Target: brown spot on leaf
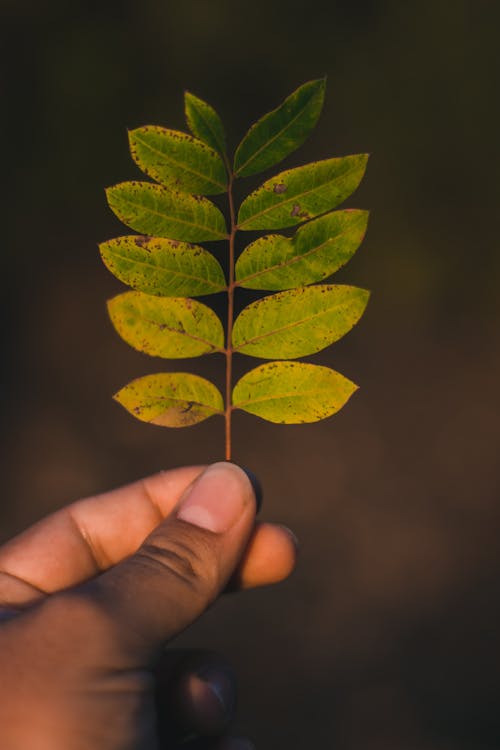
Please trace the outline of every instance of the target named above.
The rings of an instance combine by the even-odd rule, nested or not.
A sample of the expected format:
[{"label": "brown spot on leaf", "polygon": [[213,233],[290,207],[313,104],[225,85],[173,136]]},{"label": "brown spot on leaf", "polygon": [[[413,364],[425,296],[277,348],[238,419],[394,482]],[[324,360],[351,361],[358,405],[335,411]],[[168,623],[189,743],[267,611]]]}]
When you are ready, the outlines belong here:
[{"label": "brown spot on leaf", "polygon": [[149,239],[149,237],[145,235],[140,235],[135,237],[135,244],[139,247],[144,247],[147,243]]},{"label": "brown spot on leaf", "polygon": [[275,184],[273,189],[275,193],[280,194],[284,193],[287,189],[287,185],[283,183],[278,183],[276,184]]},{"label": "brown spot on leaf", "polygon": [[296,204],[294,204],[294,205],[291,212],[291,216],[294,217],[298,217],[306,219],[310,219],[310,215],[309,212],[305,210],[301,210],[300,205]]}]

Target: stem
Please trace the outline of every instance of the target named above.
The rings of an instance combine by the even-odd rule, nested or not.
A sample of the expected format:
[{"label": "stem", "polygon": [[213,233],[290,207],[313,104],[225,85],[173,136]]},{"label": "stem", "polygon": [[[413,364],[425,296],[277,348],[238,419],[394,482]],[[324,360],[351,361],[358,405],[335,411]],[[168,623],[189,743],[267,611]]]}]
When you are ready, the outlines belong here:
[{"label": "stem", "polygon": [[227,461],[231,461],[231,451],[232,447],[231,432],[232,400],[232,357],[233,353],[232,342],[232,334],[234,311],[234,294],[235,284],[234,279],[235,253],[234,248],[235,242],[236,226],[234,204],[232,191],[234,178],[232,171],[229,171],[228,192],[228,197],[231,227],[229,237],[229,267],[228,300],[227,334],[226,349],[226,388],[225,411],[225,456]]}]

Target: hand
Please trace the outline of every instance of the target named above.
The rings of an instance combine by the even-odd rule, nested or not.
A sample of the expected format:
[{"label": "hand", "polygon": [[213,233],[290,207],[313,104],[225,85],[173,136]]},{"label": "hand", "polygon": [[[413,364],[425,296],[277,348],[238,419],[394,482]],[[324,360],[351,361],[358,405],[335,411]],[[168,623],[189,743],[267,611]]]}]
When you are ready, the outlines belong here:
[{"label": "hand", "polygon": [[234,683],[230,671],[218,658],[210,654],[163,651],[166,643],[196,619],[227,588],[246,588],[276,582],[286,577],[294,567],[296,550],[292,534],[282,526],[255,522],[256,503],[252,486],[246,474],[234,464],[220,463],[207,467],[188,467],[162,473],[104,495],[79,501],[44,519],[0,549],[0,665],[0,745],[3,750],[162,750],[179,747],[241,750],[252,745],[230,738],[209,740],[203,736],[221,734],[230,718],[230,703],[234,701]]}]

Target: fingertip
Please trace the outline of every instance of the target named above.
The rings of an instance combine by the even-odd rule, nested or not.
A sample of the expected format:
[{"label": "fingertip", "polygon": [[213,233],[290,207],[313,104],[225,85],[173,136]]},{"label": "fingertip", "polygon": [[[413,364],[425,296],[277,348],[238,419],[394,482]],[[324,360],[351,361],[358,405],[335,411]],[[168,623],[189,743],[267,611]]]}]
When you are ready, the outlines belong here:
[{"label": "fingertip", "polygon": [[298,555],[298,541],[292,531],[285,526],[262,522],[258,522],[256,526],[243,558],[231,581],[230,589],[247,589],[280,582],[288,578],[295,568]]},{"label": "fingertip", "polygon": [[226,729],[233,717],[236,703],[236,686],[234,676],[217,666],[208,666],[195,673],[185,675],[179,686],[179,699],[183,708],[183,718],[190,731],[205,736],[214,736],[220,734]]},{"label": "fingertip", "polygon": [[237,699],[237,681],[233,668],[227,660],[219,654],[204,650],[165,650],[155,668],[156,688],[156,697],[160,735],[165,742],[189,736],[213,737],[223,734],[234,717]]}]

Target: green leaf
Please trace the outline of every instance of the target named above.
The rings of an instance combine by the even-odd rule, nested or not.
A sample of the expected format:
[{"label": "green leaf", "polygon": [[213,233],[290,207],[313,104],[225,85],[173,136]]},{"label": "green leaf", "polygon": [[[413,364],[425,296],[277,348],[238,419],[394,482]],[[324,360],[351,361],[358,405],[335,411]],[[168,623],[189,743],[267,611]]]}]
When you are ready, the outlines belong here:
[{"label": "green leaf", "polygon": [[141,170],[154,179],[166,186],[192,193],[207,195],[224,193],[227,189],[227,177],[224,164],[219,154],[201,141],[185,133],[156,126],[146,126],[129,131],[130,150],[134,160]]},{"label": "green leaf", "polygon": [[271,229],[278,229],[296,225],[333,209],[351,195],[358,186],[365,172],[368,154],[358,154],[345,157],[323,160],[285,171],[267,181],[245,199],[240,208],[238,218],[238,228],[242,230]]},{"label": "green leaf", "polygon": [[245,288],[269,290],[280,290],[303,286],[322,280],[330,276],[348,261],[358,248],[365,234],[368,218],[368,212],[359,210],[348,210],[332,212],[310,222],[299,228],[292,239],[279,235],[269,235],[259,238],[245,249],[236,263],[236,281],[238,285]]},{"label": "green leaf", "polygon": [[311,364],[285,361],[266,363],[249,372],[240,379],[233,391],[233,406],[272,422],[290,424],[315,422],[330,416],[339,410],[348,400],[358,387],[339,373],[326,367]]},{"label": "green leaf", "polygon": [[198,423],[213,415],[222,414],[224,409],[223,400],[219,391],[213,384],[201,377],[187,373],[160,373],[145,376],[134,380],[114,395],[114,399],[139,420],[157,425],[171,427],[183,427]]},{"label": "green leaf", "polygon": [[248,176],[262,171],[278,163],[302,144],[316,124],[323,105],[326,82],[324,78],[305,83],[295,91],[276,109],[268,113],[252,126],[238,147],[235,155],[234,169],[236,176]]},{"label": "green leaf", "polygon": [[135,289],[152,295],[169,296],[187,296],[191,297],[216,293],[226,289],[226,283],[222,269],[219,263],[211,253],[199,246],[173,240],[136,235],[116,238],[100,244],[101,256],[108,269],[121,281]]},{"label": "green leaf", "polygon": [[158,185],[145,182],[129,181],[107,188],[106,192],[109,205],[121,221],[134,230],[144,234],[191,242],[227,239],[227,232],[224,217],[217,207],[207,199],[168,189]]},{"label": "green leaf", "polygon": [[134,348],[147,354],[165,358],[188,358],[223,350],[224,344],[224,333],[221,322],[215,313],[206,305],[188,298],[162,298],[131,291],[119,295],[108,302],[108,309],[111,320],[119,335]]},{"label": "green leaf", "polygon": [[356,287],[341,285],[316,285],[277,293],[254,302],[244,309],[236,320],[233,329],[232,343],[235,350],[248,355],[268,359],[290,359],[308,355],[319,351],[341,338],[357,323],[367,304],[369,292]]},{"label": "green leaf", "polygon": [[223,124],[219,116],[212,106],[192,94],[192,93],[185,91],[185,113],[188,126],[192,133],[201,140],[224,156],[226,151],[226,142]]}]

